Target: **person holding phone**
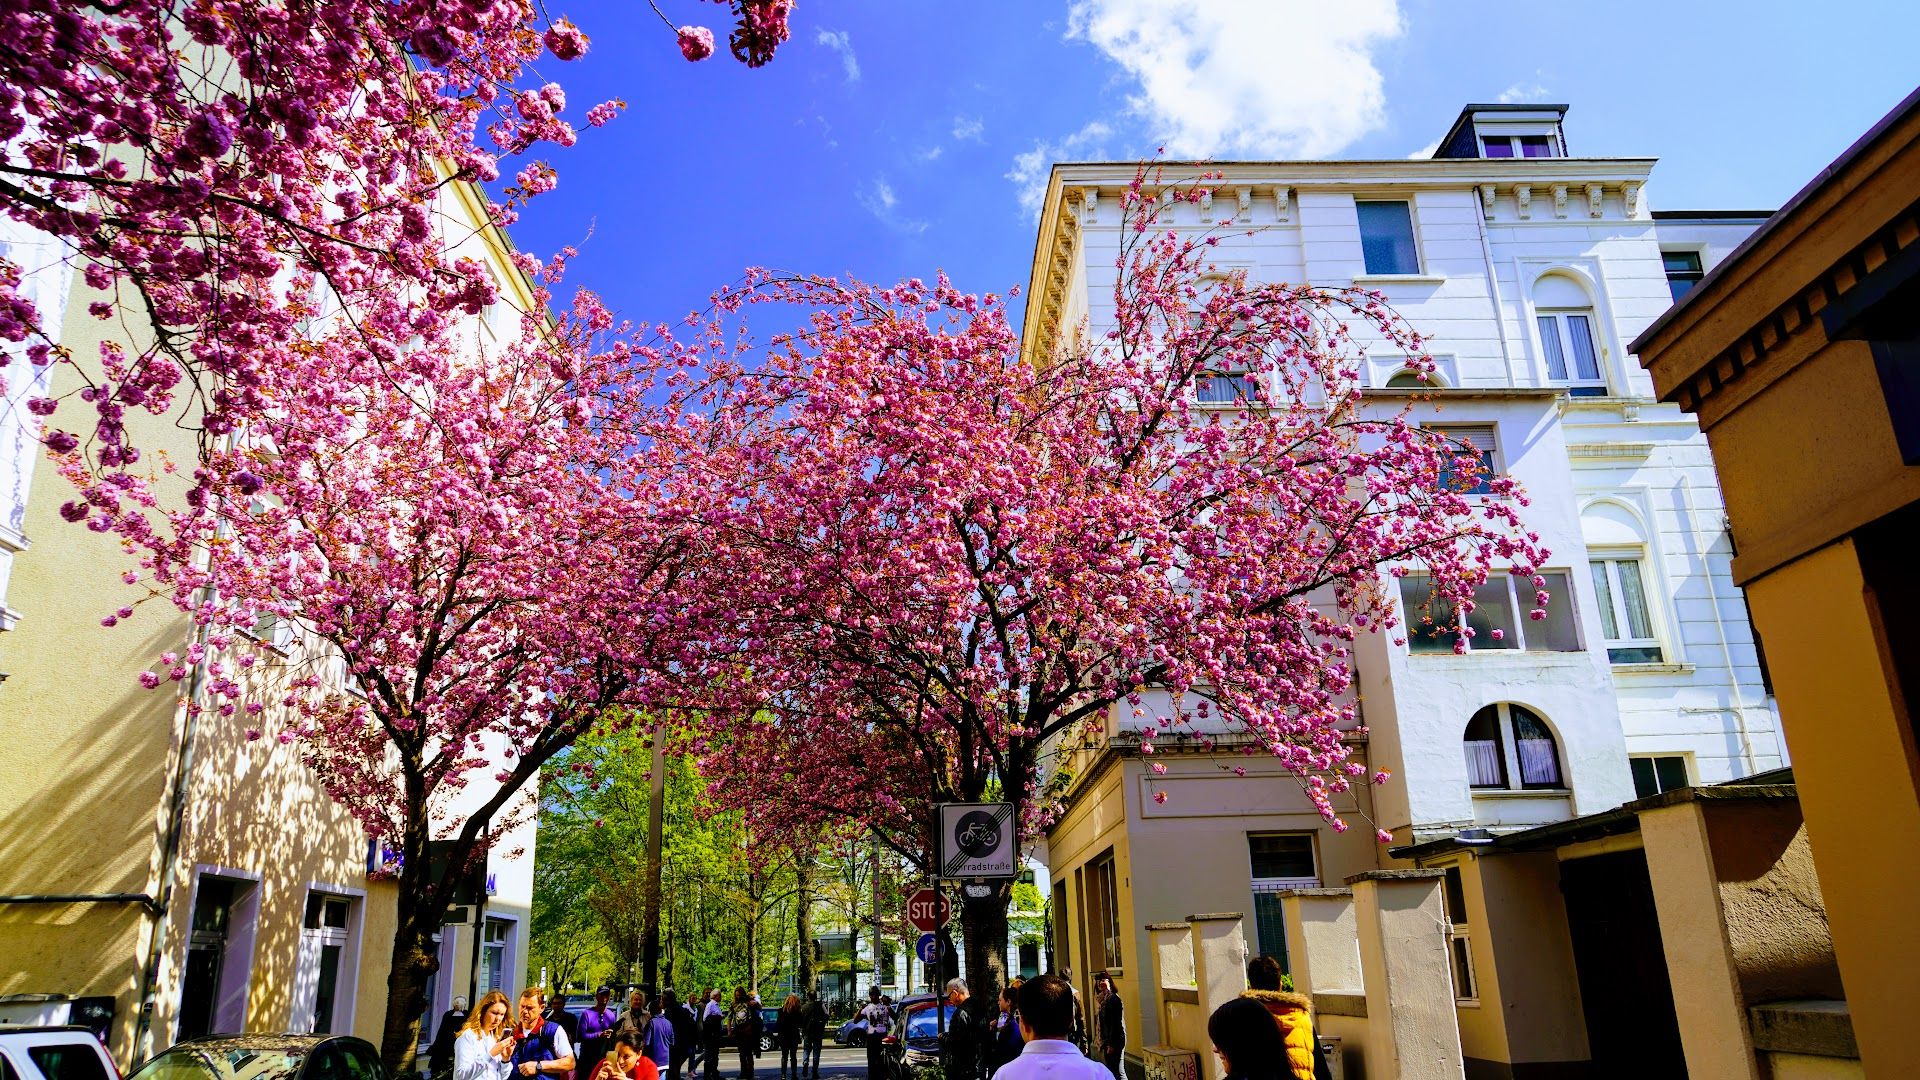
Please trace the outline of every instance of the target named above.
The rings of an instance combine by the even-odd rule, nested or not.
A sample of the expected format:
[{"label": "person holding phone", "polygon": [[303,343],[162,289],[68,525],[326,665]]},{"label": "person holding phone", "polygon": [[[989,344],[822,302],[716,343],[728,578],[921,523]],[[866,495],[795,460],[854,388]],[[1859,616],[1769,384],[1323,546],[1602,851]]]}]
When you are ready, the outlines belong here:
[{"label": "person holding phone", "polygon": [[512,1060],[516,1043],[507,1029],[510,1009],[506,994],[493,990],[482,996],[476,1007],[470,1012],[459,1036],[454,1042],[453,1080],[510,1080],[513,1072]]}]

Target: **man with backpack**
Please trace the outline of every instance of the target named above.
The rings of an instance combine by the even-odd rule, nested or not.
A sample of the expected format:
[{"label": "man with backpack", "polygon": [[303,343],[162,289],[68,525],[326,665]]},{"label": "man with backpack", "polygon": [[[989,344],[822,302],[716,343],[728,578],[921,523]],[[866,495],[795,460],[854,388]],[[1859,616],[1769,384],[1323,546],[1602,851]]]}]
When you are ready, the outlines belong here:
[{"label": "man with backpack", "polygon": [[887,1076],[883,1040],[889,1033],[892,1020],[891,1012],[883,1002],[881,992],[877,985],[869,988],[869,1002],[858,1015],[867,1032],[867,1060],[869,1077],[882,1077]]},{"label": "man with backpack", "polygon": [[577,1059],[563,1027],[543,1015],[544,993],[539,987],[530,987],[522,991],[518,1004],[519,1017],[513,1033],[515,1044],[511,1059],[516,1075],[526,1078],[551,1077],[560,1080],[572,1080]]}]

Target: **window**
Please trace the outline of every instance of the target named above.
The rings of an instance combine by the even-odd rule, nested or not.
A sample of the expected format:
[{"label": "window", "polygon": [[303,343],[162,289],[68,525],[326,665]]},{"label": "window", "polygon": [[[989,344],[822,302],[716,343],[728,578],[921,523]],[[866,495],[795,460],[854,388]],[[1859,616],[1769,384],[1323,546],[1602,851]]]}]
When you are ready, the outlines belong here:
[{"label": "window", "polygon": [[[1432,427],[1431,429],[1446,437],[1451,460],[1441,468],[1439,480],[1442,489],[1467,494],[1491,494],[1491,481],[1497,475],[1494,456],[1495,446],[1495,431],[1492,425]],[[1471,457],[1478,461],[1469,469],[1461,468],[1462,460]]]},{"label": "window", "polygon": [[1629,762],[1637,797],[1644,798],[1686,786],[1689,782],[1687,762],[1685,755],[1645,755],[1631,757]]},{"label": "window", "polygon": [[1660,663],[1664,658],[1662,648],[1655,638],[1645,588],[1641,560],[1637,557],[1608,557],[1593,559],[1590,564],[1609,660],[1613,664]]},{"label": "window", "polygon": [[1662,251],[1662,258],[1673,301],[1678,301],[1692,289],[1704,276],[1700,254],[1694,251]]},{"label": "window", "polygon": [[482,984],[478,989],[483,993],[489,989],[499,989],[511,995],[514,991],[504,983],[506,949],[510,938],[511,926],[510,921],[490,918],[485,922],[482,961],[483,969]]},{"label": "window", "polygon": [[1118,904],[1117,869],[1113,854],[1109,852],[1088,866],[1084,906],[1085,932],[1084,943],[1088,950],[1088,971],[1123,967]]},{"label": "window", "polygon": [[1565,786],[1558,759],[1556,741],[1544,720],[1527,708],[1515,704],[1501,703],[1484,707],[1473,715],[1463,733],[1463,747],[1470,788],[1490,790],[1514,790],[1511,777],[1519,777],[1519,789],[1558,789]]},{"label": "window", "polygon": [[1257,941],[1260,952],[1276,958],[1283,971],[1290,970],[1279,891],[1288,889],[1318,887],[1320,882],[1315,861],[1313,835],[1309,833],[1248,835]]},{"label": "window", "polygon": [[1405,201],[1356,201],[1366,274],[1371,275],[1417,275],[1420,271],[1409,202]]},{"label": "window", "polygon": [[1244,372],[1222,372],[1199,375],[1195,380],[1195,392],[1197,402],[1204,405],[1234,405],[1253,400],[1255,383],[1252,376]]},{"label": "window", "polygon": [[[1528,651],[1580,651],[1580,646],[1568,575],[1563,572],[1545,572],[1539,575],[1544,584],[1536,589],[1529,578],[1494,572],[1474,593],[1472,610],[1463,617],[1454,602],[1435,595],[1428,576],[1411,574],[1399,579],[1409,649],[1415,653],[1453,653],[1464,642],[1465,651],[1521,650]],[[1536,590],[1549,593],[1544,618],[1535,621],[1530,614],[1536,607]],[[1472,634],[1462,635],[1462,623]]]},{"label": "window", "polygon": [[879,971],[879,982],[883,985],[896,985],[896,954],[893,949],[888,948],[880,954]]},{"label": "window", "polygon": [[1419,372],[1403,369],[1391,375],[1384,386],[1388,389],[1428,389],[1442,386],[1436,377],[1430,375],[1423,377]]},{"label": "window", "polygon": [[300,961],[304,977],[296,977],[296,984],[308,998],[300,1004],[303,1015],[296,1019],[295,1030],[301,1030],[299,1019],[307,1020],[304,1030],[315,1033],[333,1033],[348,1019],[346,1005],[353,991],[347,954],[353,900],[346,897],[311,890],[308,894],[303,925]]},{"label": "window", "polygon": [[1036,941],[1024,941],[1018,944],[1018,974],[1021,979],[1035,978],[1040,973],[1040,944]]},{"label": "window", "polygon": [[30,1046],[27,1050],[28,1056],[47,1080],[108,1080],[107,1072],[102,1063],[100,1054],[91,1044],[77,1043],[73,1044],[55,1044]]},{"label": "window", "polygon": [[1536,316],[1550,381],[1567,386],[1572,396],[1604,396],[1607,391],[1599,369],[1593,332],[1591,310],[1542,312]]},{"label": "window", "polygon": [[1506,159],[1516,157],[1535,158],[1550,158],[1558,156],[1555,137],[1545,134],[1514,136],[1482,136],[1482,157]]},{"label": "window", "polygon": [[1477,989],[1471,957],[1471,936],[1466,914],[1463,879],[1458,866],[1445,867],[1442,895],[1449,940],[1448,945],[1456,1001],[1477,1002]]}]

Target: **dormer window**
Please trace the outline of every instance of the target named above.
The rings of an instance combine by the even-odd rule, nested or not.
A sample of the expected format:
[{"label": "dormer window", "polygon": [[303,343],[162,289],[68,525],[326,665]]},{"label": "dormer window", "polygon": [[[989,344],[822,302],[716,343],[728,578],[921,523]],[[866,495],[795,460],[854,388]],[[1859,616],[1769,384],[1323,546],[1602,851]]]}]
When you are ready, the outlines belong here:
[{"label": "dormer window", "polygon": [[1491,136],[1482,136],[1482,156],[1486,158],[1549,158],[1558,156],[1554,140],[1551,136],[1543,134],[1512,136],[1505,135]]}]

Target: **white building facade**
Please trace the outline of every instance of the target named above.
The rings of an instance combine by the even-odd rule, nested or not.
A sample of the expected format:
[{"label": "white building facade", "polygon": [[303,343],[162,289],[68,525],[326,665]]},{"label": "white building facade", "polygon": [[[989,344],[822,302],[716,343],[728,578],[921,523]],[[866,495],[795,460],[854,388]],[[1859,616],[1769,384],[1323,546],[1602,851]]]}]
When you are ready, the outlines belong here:
[{"label": "white building facade", "polygon": [[[1363,374],[1384,409],[1411,403],[1415,417],[1480,447],[1494,471],[1517,478],[1532,500],[1523,517],[1549,550],[1549,618],[1530,622],[1532,585],[1496,576],[1476,599],[1471,650],[1456,655],[1451,638],[1366,636],[1356,646],[1360,708],[1369,731],[1355,755],[1393,779],[1350,803],[1405,846],[1462,835],[1482,839],[1593,813],[1668,789],[1753,775],[1788,763],[1762,659],[1730,571],[1730,535],[1707,443],[1691,417],[1661,402],[1626,345],[1765,218],[1761,212],[1654,213],[1653,159],[1569,157],[1559,105],[1475,105],[1464,110],[1432,159],[1211,164],[1166,170],[1165,183],[1187,185],[1203,170],[1221,174],[1201,201],[1172,200],[1161,223],[1197,233],[1225,220],[1211,254],[1218,268],[1265,281],[1376,289],[1423,337],[1437,365],[1433,383],[1421,383],[1390,350],[1371,350]],[[1200,912],[1246,910],[1253,951],[1284,952],[1273,891],[1340,884],[1348,874],[1400,865],[1386,850],[1327,830],[1283,775],[1227,777],[1202,754],[1156,756],[1170,771],[1157,779],[1130,752],[1125,720],[1111,720],[1106,743],[1075,756],[1065,815],[1049,835],[1060,947],[1080,980],[1101,967],[1151,977],[1144,926]],[[1056,164],[1043,207],[1024,330],[1029,347],[1043,348],[1085,322],[1096,341],[1110,319],[1125,192],[1135,164]],[[1140,1041],[1154,1043],[1158,1018],[1142,1015]],[[1417,579],[1402,580],[1403,604],[1423,598]],[[1163,806],[1146,796],[1179,784]]]}]

